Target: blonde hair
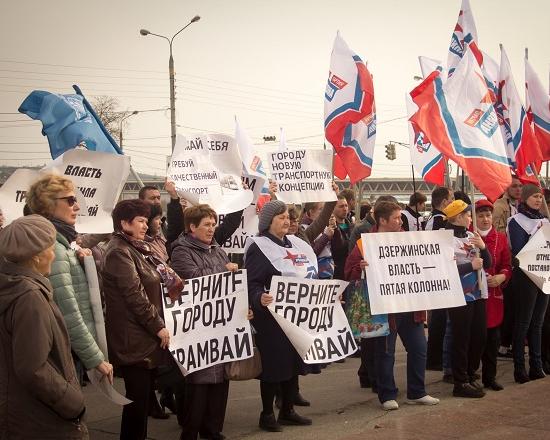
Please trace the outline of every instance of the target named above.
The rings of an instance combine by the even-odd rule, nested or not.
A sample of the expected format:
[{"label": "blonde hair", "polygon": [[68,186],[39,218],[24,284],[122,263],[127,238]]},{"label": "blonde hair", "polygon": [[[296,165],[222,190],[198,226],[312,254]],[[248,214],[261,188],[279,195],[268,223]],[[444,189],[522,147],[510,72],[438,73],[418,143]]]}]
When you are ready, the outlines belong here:
[{"label": "blonde hair", "polygon": [[47,217],[52,215],[55,210],[57,196],[61,193],[69,192],[75,190],[75,187],[73,183],[70,179],[60,175],[52,174],[47,174],[42,177],[33,183],[26,194],[26,202],[32,213],[42,215]]}]

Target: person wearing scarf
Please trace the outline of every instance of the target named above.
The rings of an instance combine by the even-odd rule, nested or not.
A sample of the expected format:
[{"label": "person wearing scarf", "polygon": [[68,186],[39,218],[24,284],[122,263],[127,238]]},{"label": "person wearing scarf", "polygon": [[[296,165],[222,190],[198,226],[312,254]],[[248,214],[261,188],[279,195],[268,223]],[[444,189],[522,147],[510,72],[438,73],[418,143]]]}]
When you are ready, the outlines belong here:
[{"label": "person wearing scarf", "polygon": [[498,392],[504,388],[496,380],[498,347],[500,343],[500,326],[503,321],[504,313],[504,299],[502,289],[510,279],[512,273],[510,252],[505,234],[497,231],[493,224],[493,204],[484,198],[475,202],[476,211],[477,229],[491,255],[492,265],[486,270],[488,287],[488,297],[486,305],[487,331],[486,345],[482,357],[482,381],[485,387]]},{"label": "person wearing scarf", "polygon": [[57,231],[55,247],[55,257],[49,278],[53,288],[53,297],[62,314],[69,333],[71,345],[75,360],[75,366],[82,382],[84,370],[96,369],[112,382],[113,366],[104,359],[106,354],[102,353],[96,342],[96,332],[94,318],[90,301],[90,294],[85,272],[82,266],[82,261],[85,255],[91,255],[91,251],[87,249],[73,250],[78,247],[74,242],[77,236],[75,228],[76,219],[80,208],[75,193],[75,187],[71,180],[63,176],[48,173],[32,184],[26,195],[27,204],[32,213],[41,215],[51,221]]},{"label": "person wearing scarf", "polygon": [[486,337],[486,314],[487,282],[483,274],[479,272],[482,268],[488,270],[491,266],[491,256],[485,244],[479,234],[467,231],[472,221],[470,206],[462,200],[455,200],[444,208],[443,212],[447,218],[446,229],[453,230],[455,257],[463,291],[467,305],[447,309],[452,333],[451,358],[454,386],[453,393],[454,397],[480,398],[485,395],[481,385],[476,381],[477,376],[476,372],[479,367]]},{"label": "person wearing scarf", "polygon": [[[162,274],[167,267],[151,253],[150,246],[144,241],[150,209],[149,203],[138,199],[118,201],[112,213],[115,232],[106,249],[103,276],[106,311],[106,328],[110,359],[120,372],[125,382],[126,397],[133,402],[125,405],[122,412],[120,439],[126,440],[144,440],[147,436],[147,417],[149,412],[154,379],[157,367],[169,362],[170,356],[168,351],[170,336],[162,316],[162,283],[166,284],[168,277]],[[169,292],[174,289],[167,285]]]},{"label": "person wearing scarf", "polygon": [[[516,256],[544,223],[548,223],[548,219],[541,213],[543,202],[543,192],[537,185],[528,184],[523,186],[517,213],[509,219],[507,229],[508,236],[514,261],[513,281],[514,285],[521,286],[521,297],[517,300],[513,336],[514,376],[515,382],[522,383],[546,377],[542,367],[541,352],[541,342],[542,326],[549,298],[527,276],[518,266]],[[524,340],[528,338],[530,370],[528,375],[525,367],[524,350]]]}]

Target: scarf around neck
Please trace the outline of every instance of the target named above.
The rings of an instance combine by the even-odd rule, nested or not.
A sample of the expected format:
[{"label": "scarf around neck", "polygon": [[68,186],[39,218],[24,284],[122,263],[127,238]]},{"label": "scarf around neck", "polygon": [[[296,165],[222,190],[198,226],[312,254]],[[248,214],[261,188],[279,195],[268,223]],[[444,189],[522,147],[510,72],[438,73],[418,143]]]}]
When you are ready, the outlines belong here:
[{"label": "scarf around neck", "polygon": [[57,232],[60,234],[70,243],[74,242],[78,234],[75,229],[74,225],[70,225],[64,221],[54,218],[49,218],[50,221],[54,226]]},{"label": "scarf around neck", "polygon": [[531,219],[542,219],[546,217],[538,210],[533,209],[529,207],[523,202],[521,202],[518,207],[518,212],[522,214]]}]

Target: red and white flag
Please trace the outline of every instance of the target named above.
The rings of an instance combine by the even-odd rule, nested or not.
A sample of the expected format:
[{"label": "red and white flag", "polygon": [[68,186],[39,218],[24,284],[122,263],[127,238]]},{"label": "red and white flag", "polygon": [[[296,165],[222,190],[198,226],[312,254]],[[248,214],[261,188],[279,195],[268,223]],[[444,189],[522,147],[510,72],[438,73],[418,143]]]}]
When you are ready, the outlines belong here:
[{"label": "red and white flag", "polygon": [[363,61],[347,45],[338,32],[335,39],[331,59],[330,70],[324,97],[325,137],[329,141],[340,158],[352,184],[371,175],[376,131],[376,115],[372,77]]},{"label": "red and white flag", "polygon": [[469,44],[473,41],[477,43],[477,32],[475,23],[469,0],[462,0],[461,8],[459,14],[457,22],[452,35],[447,62],[447,66],[448,76],[452,76],[458,64],[463,57]]},{"label": "red and white flag", "polygon": [[532,124],[535,135],[538,142],[543,162],[550,160],[550,96],[544,88],[543,85],[527,59],[525,59],[525,73],[527,105],[527,114],[529,119]]},{"label": "red and white flag", "polygon": [[538,171],[542,160],[538,144],[527,117],[526,112],[522,104],[513,78],[509,60],[505,51],[502,46],[498,85],[497,102],[495,106],[504,140],[506,144],[506,149],[511,167],[524,183],[540,184],[531,167],[532,163]]},{"label": "red and white flag", "polygon": [[511,182],[511,175],[502,135],[499,127],[497,115],[484,76],[472,50],[467,50],[450,78],[443,84],[439,71],[435,71],[421,84],[411,92],[411,97],[419,109],[411,119],[439,150],[443,155],[454,161],[465,171],[477,188],[491,200],[495,200],[507,189]]}]

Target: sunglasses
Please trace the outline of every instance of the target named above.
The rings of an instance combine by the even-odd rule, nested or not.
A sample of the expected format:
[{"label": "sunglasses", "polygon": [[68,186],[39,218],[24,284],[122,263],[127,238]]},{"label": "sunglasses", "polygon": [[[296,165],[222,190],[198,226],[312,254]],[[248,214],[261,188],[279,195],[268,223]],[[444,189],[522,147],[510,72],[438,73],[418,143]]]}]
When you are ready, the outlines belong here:
[{"label": "sunglasses", "polygon": [[77,204],[77,198],[74,196],[66,196],[68,197],[64,197],[56,198],[56,200],[66,200],[69,207],[75,206],[74,205],[76,202]]}]

